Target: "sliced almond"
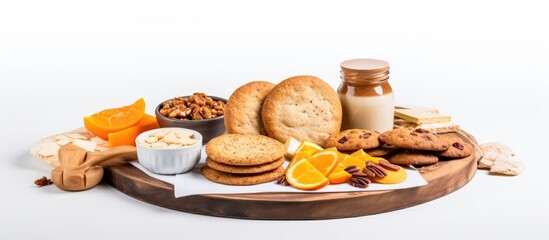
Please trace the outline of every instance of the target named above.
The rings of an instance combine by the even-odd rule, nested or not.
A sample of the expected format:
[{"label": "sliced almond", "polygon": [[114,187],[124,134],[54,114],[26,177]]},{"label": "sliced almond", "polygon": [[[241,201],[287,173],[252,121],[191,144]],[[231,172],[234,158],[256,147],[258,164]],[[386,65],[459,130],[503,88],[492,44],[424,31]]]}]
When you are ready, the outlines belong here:
[{"label": "sliced almond", "polygon": [[105,143],[109,142],[101,138],[96,136],[97,137],[93,137],[89,139],[91,141],[97,144],[104,143]]},{"label": "sliced almond", "polygon": [[176,132],[175,130],[175,135],[179,138],[191,138],[195,135],[193,134],[195,133],[187,131],[183,130],[177,130]]},{"label": "sliced almond", "polygon": [[145,142],[149,144],[151,144],[157,142],[158,142],[159,139],[156,137],[149,137],[143,140],[145,141]]},{"label": "sliced almond", "polygon": [[167,135],[167,131],[159,131],[157,132],[156,132],[150,135],[151,137],[155,137],[159,140],[164,138]]},{"label": "sliced almond", "polygon": [[169,144],[176,143],[178,139],[178,137],[173,133],[175,132],[169,132],[162,140],[167,143]]},{"label": "sliced almond", "polygon": [[71,141],[66,140],[62,139],[60,140],[56,140],[58,141],[54,142],[60,146],[63,146],[67,144],[73,142]]},{"label": "sliced almond", "polygon": [[77,139],[75,140],[74,140],[73,144],[86,150],[86,151],[94,152],[97,145],[97,144],[88,140],[85,140]]},{"label": "sliced almond", "polygon": [[72,139],[76,139],[87,140],[88,138],[88,137],[81,133],[69,132],[70,133],[65,133],[66,136]]},{"label": "sliced almond", "polygon": [[151,147],[154,148],[165,148],[169,145],[167,143],[163,142],[155,142],[151,144]]},{"label": "sliced almond", "polygon": [[57,155],[60,148],[60,147],[58,144],[54,143],[48,143],[50,142],[46,143],[45,143],[39,146],[38,155],[44,157],[58,156]]}]

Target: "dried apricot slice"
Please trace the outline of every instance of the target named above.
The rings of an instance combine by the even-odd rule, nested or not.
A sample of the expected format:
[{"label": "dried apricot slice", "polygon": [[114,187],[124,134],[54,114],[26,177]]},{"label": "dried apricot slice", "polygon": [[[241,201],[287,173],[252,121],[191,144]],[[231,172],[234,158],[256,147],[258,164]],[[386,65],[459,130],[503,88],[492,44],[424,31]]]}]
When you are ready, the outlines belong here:
[{"label": "dried apricot slice", "polygon": [[84,124],[87,129],[94,134],[104,139],[108,139],[108,134],[120,131],[135,125],[140,121],[144,114],[145,110],[145,103],[144,99],[140,98],[134,103],[130,105],[117,108],[106,109],[94,114],[84,117]]},{"label": "dried apricot slice", "polygon": [[147,114],[144,114],[142,118],[137,125],[128,128],[121,131],[108,134],[108,147],[114,147],[118,146],[127,145],[135,146],[135,140],[139,134],[146,131],[154,129],[159,128],[159,126],[155,117]]},{"label": "dried apricot slice", "polygon": [[385,184],[395,184],[400,183],[405,181],[407,177],[407,174],[404,168],[402,167],[400,167],[400,169],[396,171],[387,170],[387,174],[388,173],[385,177],[381,178],[373,178],[372,180],[378,183]]}]

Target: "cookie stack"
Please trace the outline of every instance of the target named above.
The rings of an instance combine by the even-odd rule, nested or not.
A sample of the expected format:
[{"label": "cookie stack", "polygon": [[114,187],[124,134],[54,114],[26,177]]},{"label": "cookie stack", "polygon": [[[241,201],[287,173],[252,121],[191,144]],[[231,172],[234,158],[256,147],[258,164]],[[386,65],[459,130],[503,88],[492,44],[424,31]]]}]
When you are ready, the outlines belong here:
[{"label": "cookie stack", "polygon": [[284,175],[284,169],[282,165],[284,161],[285,148],[283,144],[275,140],[265,136],[254,134],[225,134],[211,140],[206,146],[206,165],[201,169],[202,175],[211,181],[222,184],[231,185],[253,185],[273,181]]},{"label": "cookie stack", "polygon": [[463,158],[471,155],[474,151],[473,146],[466,142],[456,135],[448,134],[443,135],[432,133],[426,130],[418,128],[399,128],[384,133],[379,136],[379,140],[393,147],[403,149],[387,158],[391,163],[396,164],[430,165],[438,162],[440,157],[449,159],[458,158]]}]

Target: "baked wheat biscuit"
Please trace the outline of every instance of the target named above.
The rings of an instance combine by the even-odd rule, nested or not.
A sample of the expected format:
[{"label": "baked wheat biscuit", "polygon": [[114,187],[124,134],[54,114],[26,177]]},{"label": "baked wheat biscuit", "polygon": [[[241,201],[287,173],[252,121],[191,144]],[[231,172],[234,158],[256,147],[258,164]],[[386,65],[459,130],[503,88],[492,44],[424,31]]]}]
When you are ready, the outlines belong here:
[{"label": "baked wheat biscuit", "polygon": [[402,128],[395,129],[383,133],[379,136],[379,140],[383,142],[397,147],[415,150],[438,151],[442,151],[447,150],[449,146],[448,142],[436,134],[427,131],[422,129]]},{"label": "baked wheat biscuit", "polygon": [[238,174],[248,174],[259,173],[273,170],[281,166],[284,162],[286,158],[281,158],[276,160],[269,163],[257,165],[247,166],[236,166],[220,163],[210,158],[206,158],[206,165],[216,170],[229,173]]},{"label": "baked wheat biscuit", "polygon": [[214,169],[208,166],[201,167],[201,172],[204,177],[213,182],[229,185],[253,185],[273,181],[281,177],[284,173],[284,167],[279,167],[273,170],[266,172],[254,174],[235,174],[223,172]]},{"label": "baked wheat biscuit", "polygon": [[377,132],[363,129],[349,129],[330,136],[324,143],[324,148],[328,148],[335,147],[340,151],[355,151],[361,149],[370,149],[378,147],[380,143],[378,139],[379,135]]},{"label": "baked wheat biscuit", "polygon": [[283,81],[274,87],[266,98],[262,108],[262,114],[263,124],[267,135],[281,142],[286,142],[290,136],[300,141],[308,140],[322,146],[328,137],[339,132],[342,119],[342,108],[337,93],[327,84],[319,78],[312,76],[294,76]]},{"label": "baked wheat biscuit", "polygon": [[438,157],[434,155],[425,153],[404,151],[404,152],[397,153],[387,159],[390,162],[394,164],[409,165],[409,164],[418,165],[428,165],[433,164],[438,162]]},{"label": "baked wheat biscuit", "polygon": [[251,134],[225,134],[212,139],[206,146],[205,150],[208,157],[220,163],[236,166],[245,166],[265,164],[284,157],[285,152],[286,152],[284,144],[266,136]]},{"label": "baked wheat biscuit", "polygon": [[266,135],[262,122],[261,115],[261,110],[264,100],[274,86],[275,84],[263,81],[253,81],[242,86],[236,89],[230,97],[224,110],[224,122],[227,133],[245,133]]},{"label": "baked wheat biscuit", "polygon": [[448,134],[443,134],[445,135],[440,135],[443,139],[447,141],[449,145],[449,148],[443,152],[437,153],[438,156],[452,158],[462,158],[470,156],[474,151],[474,149],[472,145],[466,142],[461,138],[457,136]]}]

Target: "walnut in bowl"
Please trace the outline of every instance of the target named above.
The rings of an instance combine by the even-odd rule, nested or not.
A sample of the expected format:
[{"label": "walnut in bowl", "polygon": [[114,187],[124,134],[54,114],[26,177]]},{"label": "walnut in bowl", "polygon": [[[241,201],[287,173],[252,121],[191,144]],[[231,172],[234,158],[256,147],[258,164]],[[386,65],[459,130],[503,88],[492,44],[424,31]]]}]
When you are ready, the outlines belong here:
[{"label": "walnut in bowl", "polygon": [[167,100],[159,104],[155,110],[155,114],[160,127],[179,127],[191,129],[197,131],[203,135],[203,143],[206,144],[211,139],[224,133],[225,132],[224,119],[224,108],[227,100],[223,98],[212,96],[208,96],[203,93],[195,93],[190,96],[176,97]]}]

